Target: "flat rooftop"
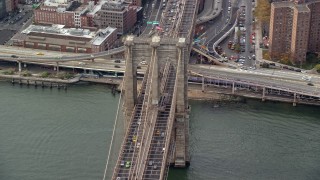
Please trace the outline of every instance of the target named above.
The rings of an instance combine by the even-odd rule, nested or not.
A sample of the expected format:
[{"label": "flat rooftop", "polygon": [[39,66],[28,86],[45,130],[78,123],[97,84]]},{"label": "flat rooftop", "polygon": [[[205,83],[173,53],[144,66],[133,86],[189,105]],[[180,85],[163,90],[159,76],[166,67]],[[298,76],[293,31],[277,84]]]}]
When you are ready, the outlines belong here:
[{"label": "flat rooftop", "polygon": [[96,35],[92,41],[92,44],[95,45],[100,45],[113,33],[114,33],[115,30],[116,32],[116,28],[108,27],[107,28],[98,30],[96,34]]},{"label": "flat rooftop", "polygon": [[288,7],[292,8],[296,5],[292,2],[273,2],[272,5],[276,8],[281,8]]},{"label": "flat rooftop", "polygon": [[91,31],[87,29],[73,28],[64,28],[64,25],[43,26],[38,25],[31,25],[21,32],[24,34],[28,34],[33,32],[46,34],[50,34],[66,36],[82,37],[91,38],[95,37],[95,35],[96,33]]},{"label": "flat rooftop", "polygon": [[303,4],[299,5],[296,5],[296,9],[300,12],[310,12],[310,10],[307,5],[308,4]]}]

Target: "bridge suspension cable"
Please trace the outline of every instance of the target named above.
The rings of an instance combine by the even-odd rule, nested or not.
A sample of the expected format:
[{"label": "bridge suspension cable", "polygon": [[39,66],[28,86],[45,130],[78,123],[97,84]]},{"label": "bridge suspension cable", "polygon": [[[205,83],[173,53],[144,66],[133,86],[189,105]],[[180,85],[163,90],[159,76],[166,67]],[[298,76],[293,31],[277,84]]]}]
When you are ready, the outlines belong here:
[{"label": "bridge suspension cable", "polygon": [[[121,87],[120,95],[119,99],[118,104],[116,115],[115,122],[114,121],[113,131],[112,133],[110,145],[107,158],[103,178],[102,180],[105,180],[107,172],[110,159],[110,156],[113,144],[115,132],[116,131],[116,127],[118,119],[119,113],[121,106],[120,106],[123,94],[123,87],[122,89],[124,82],[125,81],[123,80],[120,87]],[[124,79],[125,79],[125,74],[123,78]]]}]

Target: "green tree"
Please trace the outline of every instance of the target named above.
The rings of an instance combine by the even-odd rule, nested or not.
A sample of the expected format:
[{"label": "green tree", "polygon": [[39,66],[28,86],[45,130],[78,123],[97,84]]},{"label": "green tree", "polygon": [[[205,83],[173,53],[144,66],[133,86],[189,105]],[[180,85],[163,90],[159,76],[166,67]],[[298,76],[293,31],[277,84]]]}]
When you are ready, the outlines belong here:
[{"label": "green tree", "polygon": [[280,55],[280,62],[284,64],[290,64],[290,54],[288,53],[284,53]]},{"label": "green tree", "polygon": [[235,51],[239,53],[241,49],[241,47],[239,43],[235,44],[234,48],[235,46]]},{"label": "green tree", "polygon": [[320,64],[317,64],[315,67],[316,70],[319,74],[320,72]]},{"label": "green tree", "polygon": [[257,6],[254,12],[254,16],[262,23],[264,24],[268,24],[270,20],[271,6],[270,2],[267,0],[257,0]]},{"label": "green tree", "polygon": [[48,72],[42,72],[40,76],[42,78],[48,78],[50,75],[50,73]]}]

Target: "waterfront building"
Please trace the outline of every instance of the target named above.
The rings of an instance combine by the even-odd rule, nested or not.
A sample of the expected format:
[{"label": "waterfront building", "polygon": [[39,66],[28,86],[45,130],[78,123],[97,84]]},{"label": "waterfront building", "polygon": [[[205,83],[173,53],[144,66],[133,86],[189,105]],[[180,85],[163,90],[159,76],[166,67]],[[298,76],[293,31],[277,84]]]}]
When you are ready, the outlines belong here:
[{"label": "waterfront building", "polygon": [[37,25],[30,25],[29,27],[22,31],[21,35],[15,39],[13,39],[13,45],[29,48],[41,49],[52,50],[64,52],[89,53],[101,52],[109,49],[117,39],[117,29],[115,28],[109,27],[95,31],[87,29],[75,28],[64,28],[64,25],[41,26]]}]

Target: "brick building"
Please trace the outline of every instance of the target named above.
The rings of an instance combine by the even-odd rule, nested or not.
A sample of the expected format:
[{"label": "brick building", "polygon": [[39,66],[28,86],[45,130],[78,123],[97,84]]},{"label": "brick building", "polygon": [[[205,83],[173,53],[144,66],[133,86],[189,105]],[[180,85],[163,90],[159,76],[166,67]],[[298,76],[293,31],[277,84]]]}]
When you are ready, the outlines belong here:
[{"label": "brick building", "polygon": [[88,12],[88,16],[90,16],[93,18],[94,22],[99,28],[103,28],[108,26],[115,27],[118,29],[118,33],[120,34],[124,34],[129,32],[134,26],[134,25],[137,21],[137,7],[126,3],[123,1],[103,1],[103,0],[90,12]]},{"label": "brick building", "polygon": [[120,1],[102,0],[98,2],[97,0],[67,1],[69,0],[45,0],[45,2],[34,11],[34,20],[35,24],[43,25],[62,24],[67,27],[71,27],[92,28],[92,29],[99,28],[105,28],[109,26],[117,28],[119,34],[123,34],[129,32],[134,25],[137,21],[137,6],[132,6],[124,1]]},{"label": "brick building", "polygon": [[270,32],[270,45],[269,50],[271,58],[278,58],[285,54],[289,55],[291,62],[297,64],[301,64],[305,62],[307,52],[320,52],[320,1],[313,1],[306,3],[301,3],[301,1],[293,2],[279,2],[271,4]]},{"label": "brick building", "polygon": [[22,31],[21,35],[15,39],[13,39],[13,45],[18,46],[22,46],[27,48],[42,49],[60,51],[65,52],[88,53],[92,53],[104,51],[110,48],[117,39],[117,29],[109,27],[95,31],[87,29],[73,28],[66,28],[62,25],[43,26],[35,25],[30,25],[29,27]]},{"label": "brick building", "polygon": [[132,5],[137,6],[142,6],[142,0],[131,0],[132,4]]},{"label": "brick building", "polygon": [[43,4],[36,9],[34,11],[34,23],[37,24],[42,24],[46,25],[51,24],[62,24],[66,26],[67,27],[82,27],[84,28],[89,27],[93,27],[91,23],[88,20],[86,14],[88,12],[93,8],[95,1],[83,1],[82,0],[83,4],[77,1],[72,1],[70,2],[66,0],[56,0],[54,1],[46,0]]}]

